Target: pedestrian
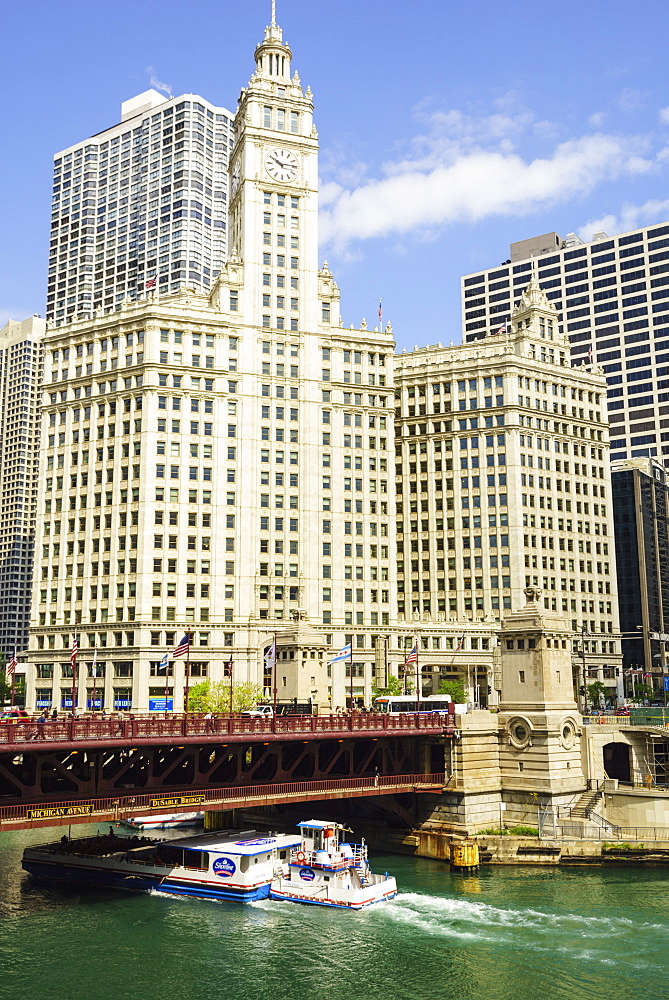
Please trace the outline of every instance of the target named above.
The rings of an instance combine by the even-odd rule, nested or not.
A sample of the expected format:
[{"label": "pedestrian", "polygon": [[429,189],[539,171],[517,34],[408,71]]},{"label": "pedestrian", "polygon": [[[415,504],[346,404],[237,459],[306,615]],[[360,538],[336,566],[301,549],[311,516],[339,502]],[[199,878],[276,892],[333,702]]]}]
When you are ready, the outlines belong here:
[{"label": "pedestrian", "polygon": [[204,715],[205,723],[205,733],[215,733],[215,728],[213,716],[211,710]]},{"label": "pedestrian", "polygon": [[123,733],[124,725],[124,713],[120,709],[117,713],[117,722],[116,735]]},{"label": "pedestrian", "polygon": [[51,715],[51,720],[53,721],[57,721],[58,717],[58,712],[57,708],[53,708]]},{"label": "pedestrian", "polygon": [[40,739],[44,739],[45,735],[44,724],[48,722],[48,710],[44,710],[40,715],[37,720],[38,728],[36,732],[36,736]]},{"label": "pedestrian", "polygon": [[378,787],[379,781],[379,770],[378,766],[375,766],[374,771],[374,787]]}]

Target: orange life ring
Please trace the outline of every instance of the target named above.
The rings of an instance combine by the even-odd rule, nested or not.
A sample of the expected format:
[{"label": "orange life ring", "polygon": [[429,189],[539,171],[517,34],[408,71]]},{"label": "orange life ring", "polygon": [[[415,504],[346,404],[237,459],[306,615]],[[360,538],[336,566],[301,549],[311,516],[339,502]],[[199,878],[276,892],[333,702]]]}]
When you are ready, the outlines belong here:
[{"label": "orange life ring", "polygon": [[304,852],[302,851],[298,851],[296,855],[296,860],[297,858],[298,863],[303,864],[306,860],[306,856]]}]

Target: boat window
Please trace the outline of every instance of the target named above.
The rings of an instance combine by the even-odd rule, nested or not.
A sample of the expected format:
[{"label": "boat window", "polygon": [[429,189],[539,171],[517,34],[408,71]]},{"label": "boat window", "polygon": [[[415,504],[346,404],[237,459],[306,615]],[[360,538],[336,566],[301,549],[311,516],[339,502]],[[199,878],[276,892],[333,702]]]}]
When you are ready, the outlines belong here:
[{"label": "boat window", "polygon": [[162,843],[156,848],[156,859],[157,863],[175,867],[183,865],[183,848],[175,847]]},{"label": "boat window", "polygon": [[288,854],[287,850],[283,850],[279,852],[279,856],[281,860],[285,860],[287,858]]},{"label": "boat window", "polygon": [[242,873],[248,871],[249,864],[249,860],[248,856],[241,856],[239,863],[239,868]]},{"label": "boat window", "polygon": [[192,869],[202,870],[206,871],[209,867],[209,856],[208,852],[197,850],[184,850],[184,867]]}]

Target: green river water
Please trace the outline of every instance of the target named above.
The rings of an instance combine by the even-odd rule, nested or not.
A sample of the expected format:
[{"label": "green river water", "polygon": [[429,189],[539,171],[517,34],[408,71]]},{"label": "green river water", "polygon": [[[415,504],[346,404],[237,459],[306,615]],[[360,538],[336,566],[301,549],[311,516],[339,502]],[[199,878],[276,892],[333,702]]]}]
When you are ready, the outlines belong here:
[{"label": "green river water", "polygon": [[0,997],[15,1000],[201,1000],[476,1000],[663,1000],[669,996],[669,868],[483,867],[479,875],[453,875],[446,864],[420,859],[375,855],[374,868],[396,874],[400,893],[396,900],[358,913],[266,901],[247,905],[222,903],[156,894],[132,894],[47,884],[22,873],[20,858],[24,845],[59,839],[63,830],[41,830],[0,835]]}]

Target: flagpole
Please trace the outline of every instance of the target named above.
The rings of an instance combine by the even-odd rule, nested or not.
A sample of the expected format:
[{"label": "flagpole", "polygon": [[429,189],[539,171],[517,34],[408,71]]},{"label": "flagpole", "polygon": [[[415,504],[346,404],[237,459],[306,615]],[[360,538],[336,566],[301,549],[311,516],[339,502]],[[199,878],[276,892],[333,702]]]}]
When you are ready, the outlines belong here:
[{"label": "flagpole", "polygon": [[420,636],[415,636],[416,662],[416,673],[417,695],[417,711],[420,712],[421,700],[421,681],[419,663],[419,654]]},{"label": "flagpole", "polygon": [[273,642],[273,715],[276,719],[277,705],[277,632],[274,630],[273,637],[274,635]]},{"label": "flagpole", "polygon": [[[16,667],[12,670],[11,679],[11,699],[10,703],[12,708],[14,706],[15,698],[15,679]],[[14,655],[14,659],[16,662],[16,648],[15,646]],[[5,672],[6,675],[6,669]]]},{"label": "flagpole", "polygon": [[233,663],[232,652],[228,661],[229,669],[230,682],[229,705],[229,713],[232,717],[233,707]]},{"label": "flagpole", "polygon": [[353,668],[353,636],[351,633],[350,640],[349,667],[350,673],[350,711],[353,712],[354,704]]},{"label": "flagpole", "polygon": [[169,655],[167,658],[167,662],[165,666],[166,681],[165,688],[165,718],[169,717],[168,716],[168,709],[169,687]]},{"label": "flagpole", "polygon": [[72,700],[71,709],[72,716],[74,719],[75,711],[75,703],[77,691],[76,678],[78,645],[77,644],[76,629],[75,627],[71,656],[72,682],[71,702]]},{"label": "flagpole", "polygon": [[96,668],[97,660],[97,647],[94,647],[94,654],[92,668],[93,679],[92,702],[92,708],[93,714],[95,714],[96,708],[96,684],[97,672]]},{"label": "flagpole", "polygon": [[188,714],[189,706],[189,692],[190,670],[190,644],[191,634],[189,630],[186,631],[187,643],[186,674],[185,703],[185,713]]},{"label": "flagpole", "polygon": [[404,662],[402,668],[402,695],[405,696],[407,695],[407,685],[406,681],[407,669],[407,664],[406,635],[404,637],[404,650],[403,648]]}]

